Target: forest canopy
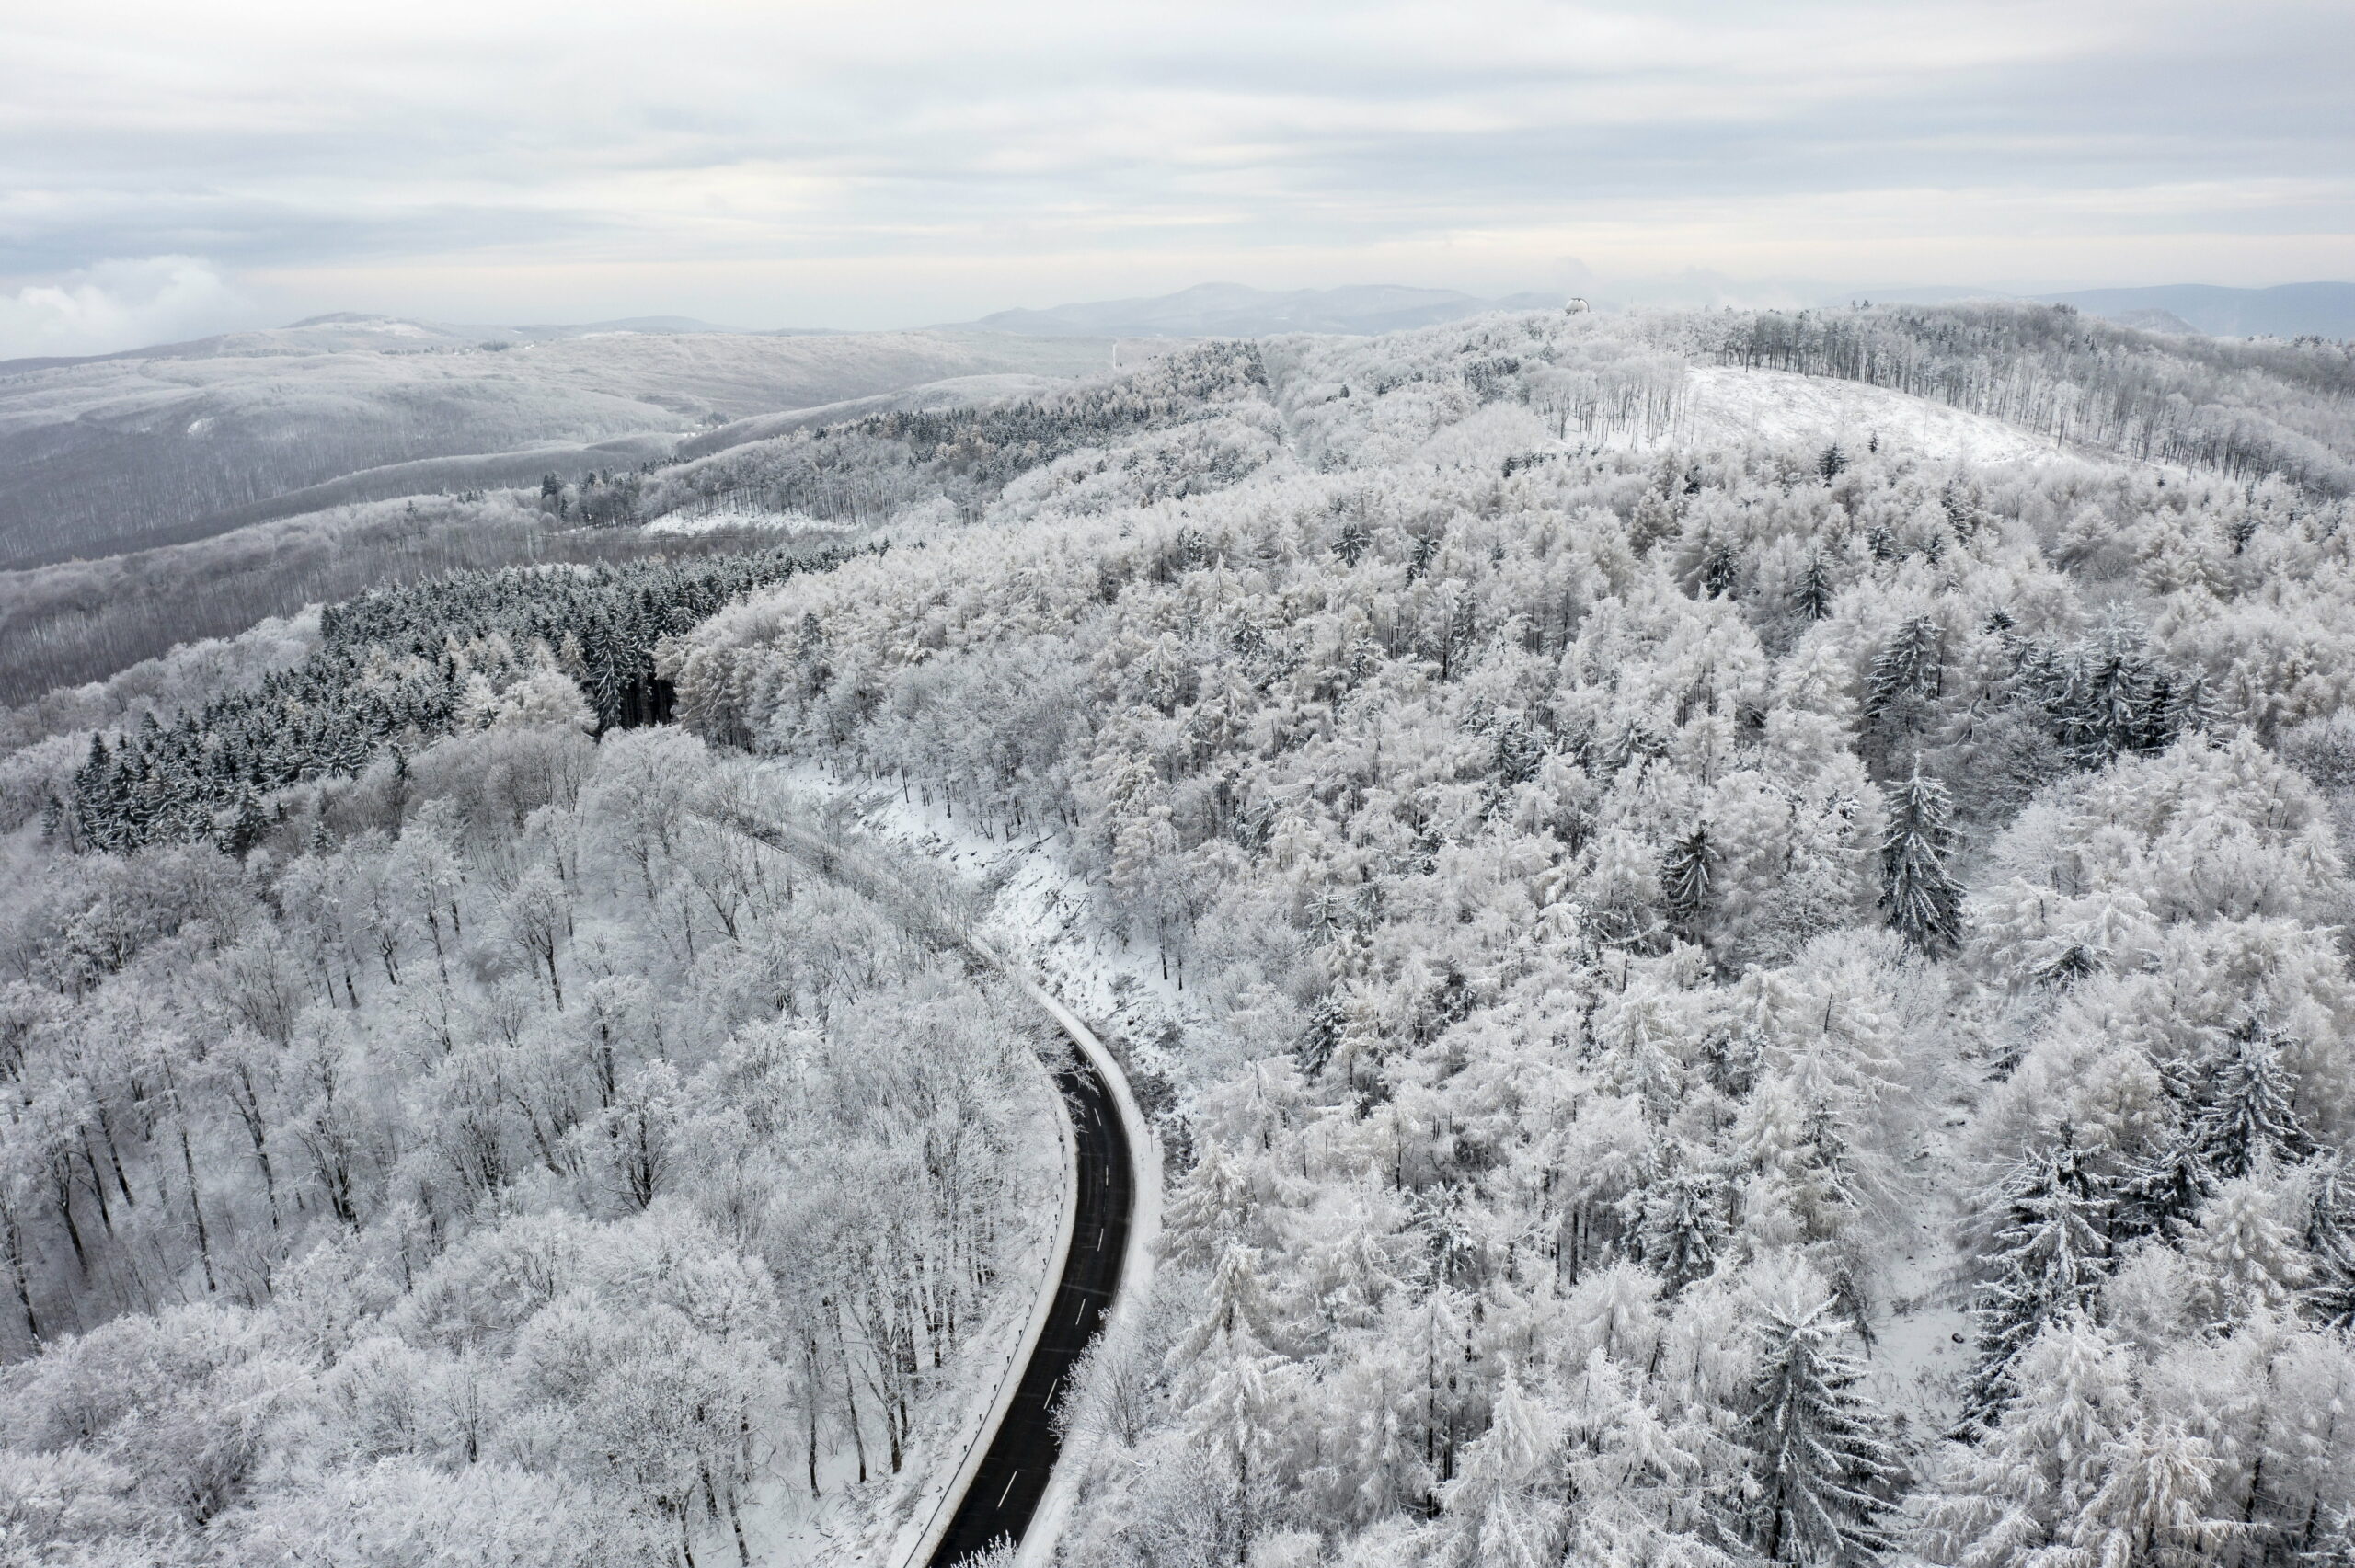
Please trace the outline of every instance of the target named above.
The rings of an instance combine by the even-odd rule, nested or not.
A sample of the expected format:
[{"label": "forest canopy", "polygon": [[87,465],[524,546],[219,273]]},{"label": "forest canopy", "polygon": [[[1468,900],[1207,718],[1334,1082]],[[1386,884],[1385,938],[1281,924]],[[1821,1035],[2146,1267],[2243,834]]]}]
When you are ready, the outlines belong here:
[{"label": "forest canopy", "polygon": [[2342,346],[2197,343],[2010,306],[1489,318],[1391,337],[1209,343],[1040,396],[852,417],[623,478],[556,479],[541,516],[578,534],[705,515],[822,521],[842,547],[463,571],[328,603],[316,619],[28,711],[1,784],[18,887],[0,932],[0,1523],[64,1561],[225,1562],[316,1551],[357,1529],[362,1562],[674,1562],[759,1535],[779,1495],[844,1494],[920,1456],[1037,1264],[1048,1100],[1030,1015],[895,916],[737,830],[803,808],[800,785],[988,872],[972,892],[1016,958],[1122,996],[1123,1052],[1156,1115],[1171,1182],[1154,1293],[1094,1350],[1062,1409],[1080,1495],[1059,1560],[1086,1568],[1271,1564],[2322,1564],[2355,1552],[2355,1011],[2345,830],[2355,818],[2355,444]]}]

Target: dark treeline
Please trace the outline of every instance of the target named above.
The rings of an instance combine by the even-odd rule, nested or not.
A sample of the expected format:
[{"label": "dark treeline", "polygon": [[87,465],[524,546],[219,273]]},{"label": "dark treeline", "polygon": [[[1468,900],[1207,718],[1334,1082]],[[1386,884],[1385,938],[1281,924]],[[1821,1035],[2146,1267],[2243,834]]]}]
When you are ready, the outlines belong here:
[{"label": "dark treeline", "polygon": [[452,573],[428,581],[373,591],[322,612],[322,647],[305,661],[165,723],[150,713],[130,732],[93,737],[87,760],[45,809],[45,828],[75,848],[122,852],[158,842],[210,840],[240,854],[268,830],[265,798],[275,789],[327,774],[355,774],[389,751],[397,770],[407,755],[454,731],[477,728],[528,706],[533,720],[604,729],[661,721],[669,716],[670,685],[655,676],[655,645],[696,624],[738,594],[838,562],[774,551],[689,560]]},{"label": "dark treeline", "polygon": [[374,587],[431,579],[452,571],[486,570],[533,563],[609,564],[661,553],[673,556],[741,552],[750,543],[743,533],[650,538],[633,529],[563,529],[511,493],[373,503],[259,526],[187,544],[0,575],[0,704],[22,704],[51,690],[92,681],[197,638],[234,635],[267,617],[292,613],[310,602],[333,602]]}]

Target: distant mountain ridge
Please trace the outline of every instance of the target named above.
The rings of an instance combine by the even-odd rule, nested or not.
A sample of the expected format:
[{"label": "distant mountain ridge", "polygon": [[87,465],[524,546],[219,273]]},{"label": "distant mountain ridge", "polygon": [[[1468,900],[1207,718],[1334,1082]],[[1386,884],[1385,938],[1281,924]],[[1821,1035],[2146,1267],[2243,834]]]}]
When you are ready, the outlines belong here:
[{"label": "distant mountain ridge", "polygon": [[491,343],[535,343],[614,336],[816,337],[839,335],[823,328],[747,329],[719,325],[684,315],[646,315],[580,324],[506,325],[449,324],[368,312],[331,312],[277,327],[240,330],[198,338],[93,355],[31,357],[0,361],[0,377],[73,366],[131,360],[177,360],[342,352],[355,349],[408,350],[475,349]]},{"label": "distant mountain ridge", "polygon": [[[1368,336],[1457,320],[1491,311],[1559,308],[1568,294],[1525,292],[1490,299],[1452,290],[1380,284],[1278,292],[1220,281],[1162,295],[1001,311],[959,326],[965,329],[1022,336],[1142,338],[1259,337],[1292,333]],[[2325,281],[2249,289],[2195,284],[2093,290],[2030,296],[2039,303],[2071,304],[2087,314],[2149,330],[2216,336],[2355,338],[2355,283]],[[1875,297],[1934,302],[2015,296],[1962,288],[1864,292]],[[1611,284],[1601,284],[1595,303],[1605,309],[1615,303]]]},{"label": "distant mountain ridge", "polygon": [[1489,300],[1458,291],[1389,285],[1361,285],[1316,290],[1270,291],[1216,281],[1166,295],[1003,311],[960,325],[969,329],[1023,336],[1153,338],[1257,337],[1297,333],[1367,336],[1456,320],[1491,311],[1557,307],[1567,296],[1546,293],[1520,293]]},{"label": "distant mountain ridge", "polygon": [[2162,318],[2169,316],[2199,332],[2220,337],[2319,337],[2335,339],[2355,339],[2355,283],[2321,281],[2251,289],[2194,284],[2092,290],[2037,296],[2041,303],[2070,304],[2089,315],[2156,330],[2170,330]]}]

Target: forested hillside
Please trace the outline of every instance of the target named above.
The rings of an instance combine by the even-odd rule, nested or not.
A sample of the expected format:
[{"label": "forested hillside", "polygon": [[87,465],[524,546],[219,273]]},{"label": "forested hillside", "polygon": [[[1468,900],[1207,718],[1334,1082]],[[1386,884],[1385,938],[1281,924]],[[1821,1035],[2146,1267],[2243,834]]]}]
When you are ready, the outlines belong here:
[{"label": "forested hillside", "polygon": [[[328,607],[320,616],[320,647],[304,660],[163,724],[150,712],[111,748],[97,734],[67,789],[44,800],[46,831],[70,847],[131,851],[154,843],[209,838],[240,857],[262,838],[270,822],[262,803],[286,785],[328,773],[356,774],[381,758],[402,769],[408,755],[441,737],[508,720],[604,730],[667,720],[672,692],[654,672],[656,643],[694,626],[734,595],[791,577],[805,562],[774,552],[611,567],[463,573]],[[836,558],[821,556],[806,565],[827,570]]]},{"label": "forested hillside", "polygon": [[[2355,993],[2343,831],[2355,818],[2355,575],[2345,352],[2336,346],[2197,346],[2029,308],[1807,315],[1500,316],[1388,338],[1209,344],[1040,397],[851,415],[645,474],[551,485],[543,515],[585,534],[706,514],[826,522],[844,549],[462,573],[329,604],[307,629],[200,653],[18,715],[0,1004],[1,1261],[0,1525],[62,1561],[640,1562],[761,1545],[761,1497],[890,1473],[1043,1219],[1039,1079],[1013,1011],[858,898],[812,884],[726,824],[785,813],[796,769],[885,803],[936,802],[1126,946],[1169,1026],[1124,1041],[1160,1115],[1172,1180],[1155,1294],[1063,1402],[1084,1491],[1059,1555],[1072,1565],[1484,1564],[2327,1565],[2355,1553]],[[1768,436],[1724,412],[1750,366],[1763,403],[1798,372],[1842,378]],[[1950,441],[1955,408],[2017,438],[2000,464]]]},{"label": "forested hillside", "polygon": [[1729,316],[1698,324],[1700,341],[1726,362],[1855,379],[2001,417],[2039,434],[2136,458],[2187,464],[2240,477],[2284,476],[2326,494],[2355,492],[2355,429],[2348,406],[2355,386],[2355,342],[2213,339],[2155,336],[2079,315],[2074,309],[1991,305]]},{"label": "forested hillside", "polygon": [[[1075,1417],[1103,1439],[1072,1562],[1838,1562],[1910,1551],[1950,1563],[2336,1561],[2350,1548],[2355,1207],[2342,1155],[2355,1131],[2354,997],[2345,962],[2350,520],[2333,469],[2186,444],[2187,466],[2077,460],[1973,471],[1856,429],[1812,444],[1627,451],[1629,434],[1674,429],[1671,368],[1582,353],[1579,326],[1534,318],[1363,343],[1280,339],[1219,421],[1269,432],[1264,463],[1169,469],[1186,448],[1155,431],[1043,464],[1006,487],[993,529],[802,579],[722,613],[672,654],[686,721],[712,738],[918,784],[974,817],[1041,834],[1193,997],[1195,1033],[1172,1046],[1191,1167],[1171,1196],[1162,1296],[1149,1331],[1105,1350]],[[2337,408],[2339,350],[2280,350],[2316,430]],[[1898,333],[1879,313],[1825,332]]]},{"label": "forested hillside", "polygon": [[241,860],[202,839],[130,853],[33,853],[19,840],[0,950],[0,1270],[7,1278],[0,1385],[0,1549],[27,1562],[670,1563],[696,1550],[746,1562],[789,1502],[898,1473],[936,1387],[961,1388],[970,1342],[1010,1292],[1025,1304],[1055,1147],[1023,1016],[874,906],[805,876],[722,823],[764,808],[760,780],[672,729],[637,729],[592,743],[580,698],[559,713],[551,678],[524,673],[486,724],[351,777],[285,789]]},{"label": "forested hillside", "polygon": [[776,533],[722,529],[658,537],[634,527],[584,527],[543,509],[536,493],[496,492],[417,497],[346,508],[236,531],[216,539],[0,574],[0,701],[24,707],[65,705],[58,692],[111,678],[129,667],[167,656],[179,645],[236,636],[265,618],[295,616],[311,605],[464,572],[534,564],[617,565],[658,555],[672,558],[741,552],[778,542]]}]

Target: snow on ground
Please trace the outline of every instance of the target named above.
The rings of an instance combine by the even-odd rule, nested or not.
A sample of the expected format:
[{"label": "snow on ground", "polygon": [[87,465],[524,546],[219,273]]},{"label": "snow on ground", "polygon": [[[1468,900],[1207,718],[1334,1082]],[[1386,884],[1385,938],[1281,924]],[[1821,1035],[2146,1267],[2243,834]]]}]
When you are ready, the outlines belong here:
[{"label": "snow on ground", "polygon": [[[1018,1352],[1036,1303],[1035,1285],[1051,1265],[1053,1230],[1049,1224],[1006,1277],[1012,1284],[983,1329],[967,1342],[957,1374],[961,1385],[931,1400],[913,1436],[899,1475],[889,1474],[879,1436],[868,1445],[869,1481],[857,1482],[856,1452],[839,1435],[820,1459],[821,1496],[810,1497],[798,1436],[781,1434],[763,1494],[743,1510],[744,1528],[754,1562],[771,1568],[902,1568],[921,1534],[920,1520],[928,1520],[973,1447],[987,1437],[982,1426],[1005,1379],[1018,1375]],[[1061,1143],[1044,1107],[1023,1147],[1046,1154],[1060,1154]],[[717,1562],[733,1559],[725,1527],[714,1525],[703,1532]],[[1041,1208],[1039,1218],[1052,1219],[1052,1208]]]},{"label": "snow on ground", "polygon": [[1904,1250],[1896,1254],[1870,1323],[1873,1338],[1866,1370],[1871,1393],[1919,1434],[1931,1436],[1949,1429],[1961,1413],[1962,1381],[1975,1362],[1974,1329],[1958,1277],[1960,1262],[1956,1246],[1959,1194],[1966,1185],[1948,1141],[1959,1132],[1966,1115],[1958,1107],[1947,1112],[1948,1127],[1928,1141],[1915,1163],[1918,1200],[1899,1225]]},{"label": "snow on ground", "polygon": [[1976,1069],[1964,1060],[1940,1061],[1932,1081],[1919,1091],[1930,1107],[1906,1170],[1910,1205],[1888,1225],[1876,1249],[1890,1260],[1887,1274],[1877,1281],[1867,1371],[1869,1392],[1925,1440],[1950,1430],[1961,1415],[1965,1379],[1977,1362],[1976,1328],[1968,1307],[1970,1291],[1959,1240],[1967,1207],[1978,1198],[1985,1178],[1968,1151],[1970,1124],[1984,1086]]},{"label": "snow on ground", "polygon": [[1890,1282],[1895,1291],[1886,1315],[1875,1314],[1873,1344],[1866,1369],[1871,1393],[1918,1434],[1929,1437],[1950,1429],[1962,1413],[1961,1394],[1964,1379],[1975,1363],[1974,1327],[1968,1310],[1954,1296],[1951,1281],[1954,1263],[1951,1218],[1943,1212],[1920,1216],[1915,1221],[1917,1251],[1902,1259]]},{"label": "snow on ground", "polygon": [[650,534],[688,535],[748,529],[784,534],[834,535],[853,532],[858,525],[850,522],[824,520],[796,510],[780,510],[748,505],[721,505],[710,509],[669,513],[645,525],[644,532]]},{"label": "snow on ground", "polygon": [[753,531],[775,534],[779,542],[844,542],[862,534],[882,534],[902,545],[928,540],[958,526],[957,507],[942,498],[933,498],[904,509],[883,521],[865,522],[820,519],[797,510],[777,510],[742,502],[723,502],[706,509],[669,513],[643,526],[649,534],[692,535],[725,531]]},{"label": "snow on ground", "polygon": [[[913,388],[894,397],[895,406],[910,410],[943,408],[1001,399],[1040,396],[1068,386],[1070,379],[1017,372],[999,372],[947,378]],[[1132,356],[1131,368],[1153,356]]]},{"label": "snow on ground", "polygon": [[350,325],[348,329],[399,338],[422,338],[435,335],[417,324],[391,319],[382,319]]},{"label": "snow on ground", "polygon": [[916,785],[839,777],[812,763],[780,764],[795,788],[817,799],[853,805],[861,827],[890,848],[920,855],[954,873],[967,887],[985,896],[978,932],[1009,960],[1019,964],[1103,1038],[1132,1075],[1176,1081],[1172,1047],[1181,1038],[1216,1037],[1217,1023],[1175,979],[1163,979],[1157,950],[1098,918],[1086,882],[1065,868],[1057,852],[1063,833],[1018,832],[962,805],[951,806]]},{"label": "snow on ground", "polygon": [[1861,449],[1875,439],[1931,460],[1983,463],[2049,462],[2067,455],[2051,442],[2000,419],[1964,411],[1936,401],[1860,383],[1775,371],[1710,365],[1687,371],[1687,406],[1665,444],[1698,444],[1752,439],[1833,441]]}]

